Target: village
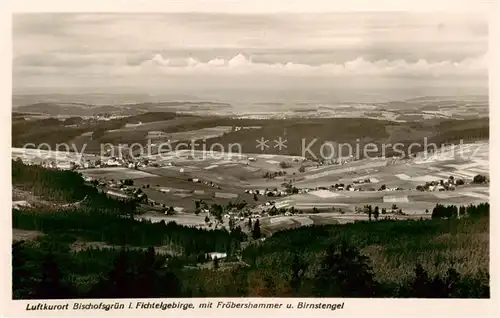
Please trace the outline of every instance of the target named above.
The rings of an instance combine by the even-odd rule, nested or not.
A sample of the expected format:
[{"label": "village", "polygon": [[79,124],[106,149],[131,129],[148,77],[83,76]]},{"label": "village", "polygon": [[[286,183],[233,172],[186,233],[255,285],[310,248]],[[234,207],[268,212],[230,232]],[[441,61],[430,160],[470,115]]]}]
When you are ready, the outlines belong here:
[{"label": "village", "polygon": [[420,156],[412,159],[374,158],[336,162],[317,162],[294,156],[251,154],[226,154],[215,159],[200,152],[182,151],[137,159],[130,156],[101,158],[84,154],[80,160],[73,154],[59,155],[55,157],[37,155],[30,149],[13,149],[13,157],[18,157],[28,164],[38,164],[48,168],[74,170],[82,174],[85,181],[111,196],[123,199],[133,199],[140,203],[142,213],[138,218],[154,221],[176,222],[180,224],[202,228],[217,228],[224,227],[230,230],[237,226],[244,228],[248,219],[261,219],[262,228],[270,233],[278,229],[313,224],[352,222],[368,218],[367,205],[383,211],[384,218],[404,219],[409,218],[428,218],[433,207],[440,202],[452,204],[471,204],[488,199],[488,178],[486,173],[487,153],[480,153],[479,157],[460,161],[450,156],[424,161]]}]

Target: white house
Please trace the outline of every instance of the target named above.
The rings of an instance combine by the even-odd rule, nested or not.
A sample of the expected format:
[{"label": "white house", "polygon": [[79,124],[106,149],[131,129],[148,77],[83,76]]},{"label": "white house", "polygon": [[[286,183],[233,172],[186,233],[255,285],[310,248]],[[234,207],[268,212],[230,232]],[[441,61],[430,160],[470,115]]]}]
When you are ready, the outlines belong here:
[{"label": "white house", "polygon": [[12,204],[12,208],[15,209],[19,209],[25,207],[29,207],[31,206],[27,201],[21,200],[23,201],[13,201]]},{"label": "white house", "polygon": [[106,161],[106,165],[109,166],[120,166],[120,163],[117,161],[113,159],[109,159]]},{"label": "white house", "polygon": [[124,194],[123,193],[110,190],[108,190],[105,192],[109,195],[122,198],[129,198],[128,195]]},{"label": "white house", "polygon": [[72,167],[71,163],[67,162],[58,162],[57,164],[57,168],[59,169],[66,170],[70,170]]},{"label": "white house", "polygon": [[218,259],[218,260],[223,259],[227,257],[227,253],[213,252],[209,253],[207,253],[207,255],[211,260]]}]

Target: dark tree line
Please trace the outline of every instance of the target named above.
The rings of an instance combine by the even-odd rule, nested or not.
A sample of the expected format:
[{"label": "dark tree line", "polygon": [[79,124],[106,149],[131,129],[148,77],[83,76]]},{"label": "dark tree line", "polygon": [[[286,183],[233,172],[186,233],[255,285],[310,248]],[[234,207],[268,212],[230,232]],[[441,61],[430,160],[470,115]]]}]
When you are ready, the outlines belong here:
[{"label": "dark tree line", "polygon": [[150,247],[139,260],[134,262],[126,251],[122,250],[114,261],[113,268],[93,286],[88,294],[88,298],[137,298],[160,297],[179,297],[181,292],[181,283],[177,275],[166,267],[166,259],[156,254],[154,248]]},{"label": "dark tree line", "polygon": [[30,258],[29,249],[24,247],[24,242],[16,242],[13,246],[13,299],[56,299],[79,298],[136,298],[159,297],[181,297],[181,283],[178,276],[166,266],[166,258],[157,254],[152,247],[143,252],[123,250],[117,252],[110,269],[103,271],[97,280],[89,288],[81,289],[77,282],[69,279],[70,273],[67,269],[63,271],[60,264],[65,264],[64,254],[55,254],[49,250],[45,250],[36,255],[42,259],[38,266],[27,260]]},{"label": "dark tree line", "polygon": [[[361,254],[359,250],[351,245],[344,243],[329,245],[323,255],[317,262],[311,262],[304,253],[297,253],[286,259],[290,266],[270,271],[259,267],[237,268],[227,271],[219,269],[219,260],[215,260],[212,269],[185,269],[175,265],[175,261],[159,254],[151,247],[144,251],[121,250],[112,252],[113,258],[108,265],[104,266],[98,276],[84,288],[78,285],[78,280],[70,279],[71,267],[67,263],[64,254],[57,254],[49,250],[39,251],[36,258],[32,255],[29,247],[25,247],[23,242],[13,244],[13,294],[15,299],[109,298],[144,298],[242,296],[262,296],[277,297],[281,296],[310,297],[401,297],[424,298],[489,298],[489,286],[480,280],[459,274],[455,269],[451,268],[443,275],[430,276],[420,264],[416,264],[413,276],[398,286],[389,285],[376,280],[369,258]],[[78,258],[79,263],[89,258]]]},{"label": "dark tree line", "polygon": [[73,171],[49,169],[36,165],[24,165],[21,160],[12,161],[12,185],[31,192],[35,195],[46,199],[55,201],[72,202],[82,200],[87,193],[94,192],[90,186],[86,185],[84,180],[79,173]]},{"label": "dark tree line", "polygon": [[423,298],[489,298],[490,296],[489,286],[474,278],[467,277],[459,274],[454,268],[449,268],[445,275],[436,275],[432,276],[419,264],[415,265],[414,278],[406,283],[399,291],[400,297]]},{"label": "dark tree line", "polygon": [[167,245],[177,252],[187,257],[193,256],[199,253],[206,253],[216,251],[226,252],[230,255],[239,249],[240,243],[244,236],[241,231],[228,232],[224,229],[211,230],[201,229],[179,225],[174,222],[167,223],[163,222],[154,223],[144,220],[140,221],[132,218],[119,215],[94,212],[88,212],[75,209],[75,210],[39,213],[39,211],[13,211],[13,227],[22,229],[39,231],[51,234],[66,234],[70,236],[83,238],[89,241],[98,241],[116,245],[149,246],[160,246]]},{"label": "dark tree line", "polygon": [[489,203],[482,203],[477,205],[461,206],[450,205],[446,206],[444,205],[438,204],[433,208],[432,215],[432,219],[445,218],[450,219],[457,218],[458,216],[462,217],[466,216],[470,217],[474,217],[489,216]]}]

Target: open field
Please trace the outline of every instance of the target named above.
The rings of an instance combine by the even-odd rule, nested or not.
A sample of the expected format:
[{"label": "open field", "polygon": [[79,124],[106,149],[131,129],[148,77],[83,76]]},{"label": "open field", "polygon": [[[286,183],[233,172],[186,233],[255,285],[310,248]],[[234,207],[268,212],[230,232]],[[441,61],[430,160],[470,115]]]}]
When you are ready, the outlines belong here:
[{"label": "open field", "polygon": [[[182,216],[156,216],[152,219],[178,220],[181,224],[203,226],[205,218],[194,216],[190,218],[188,214],[194,212],[194,200],[203,200],[208,204],[246,201],[248,209],[257,212],[265,211],[273,207],[287,209],[293,207],[306,213],[315,208],[322,212],[314,215],[318,224],[352,222],[359,219],[366,219],[367,215],[355,213],[355,209],[368,205],[389,209],[395,204],[408,217],[426,218],[437,203],[460,205],[475,204],[490,200],[488,186],[469,185],[472,179],[478,173],[489,175],[489,143],[486,141],[442,148],[433,153],[420,153],[410,159],[390,159],[380,158],[356,160],[340,165],[327,165],[321,166],[297,156],[257,153],[231,153],[182,150],[154,155],[148,158],[161,167],[148,167],[137,170],[125,168],[106,168],[81,170],[84,175],[107,180],[134,179],[134,187],[141,187],[151,200],[161,205],[174,207],[176,211],[183,212]],[[259,195],[256,202],[253,196],[244,192],[249,189],[282,189],[283,182],[290,182],[298,188],[312,188],[309,192],[274,198],[269,198]],[[421,192],[416,190],[416,186],[428,182],[446,179],[451,176],[464,179],[467,183],[454,191],[440,192]],[[262,218],[263,227],[272,233],[277,229],[307,225],[316,222],[308,216],[280,217],[279,221],[270,221],[277,217]],[[333,191],[329,188],[336,183],[351,184],[363,191]],[[13,149],[13,156],[28,153],[32,161],[42,154],[31,150]],[[265,173],[285,170],[286,174],[270,179],[262,177]],[[74,154],[61,153],[59,157],[74,159]],[[291,166],[284,169],[280,168],[279,162],[287,162]],[[334,209],[341,209],[344,214],[330,214]],[[298,170],[301,165],[308,166],[303,173]],[[383,185],[387,187],[386,191],[377,191]],[[264,204],[272,199],[273,205]],[[368,183],[355,183],[361,180]]]},{"label": "open field", "polygon": [[[473,144],[466,144],[458,148],[443,149],[442,154],[421,154],[410,160],[376,159],[365,159],[340,165],[310,167],[302,174],[298,170],[304,158],[283,155],[261,154],[208,153],[201,151],[184,150],[150,157],[152,161],[162,164],[169,162],[175,165],[156,168],[149,167],[138,170],[119,167],[81,170],[83,174],[97,178],[112,179],[134,179],[138,186],[149,184],[152,188],[165,187],[182,189],[189,193],[189,199],[213,197],[220,199],[234,199],[243,195],[243,189],[280,188],[283,182],[292,181],[296,187],[328,187],[335,183],[343,183],[348,184],[359,180],[370,179],[369,183],[356,185],[365,191],[359,192],[320,190],[303,195],[296,195],[277,200],[277,207],[287,207],[294,206],[305,209],[315,207],[346,204],[350,206],[366,204],[399,203],[428,203],[421,208],[429,208],[437,202],[446,201],[452,203],[474,202],[488,199],[488,194],[474,189],[461,191],[460,189],[452,193],[420,193],[415,190],[416,186],[426,182],[446,179],[450,176],[471,180],[474,175],[488,171],[488,142]],[[281,170],[278,163],[282,161],[290,163],[292,167],[285,169],[287,175],[270,180],[262,178],[264,173]],[[40,157],[54,155],[47,152],[13,148],[13,156],[29,154],[34,161]],[[391,198],[391,193],[375,191],[383,184],[390,188],[400,187],[404,192],[398,191],[399,198]],[[188,181],[191,177],[217,184],[222,189],[216,189],[205,184]],[[162,193],[155,196],[166,195],[164,201],[185,199],[170,193]],[[75,159],[75,154],[58,152],[57,157]],[[182,207],[189,210],[193,204],[185,202]],[[251,196],[246,196],[247,201],[252,201]],[[458,160],[457,155],[466,154]]]},{"label": "open field", "polygon": [[[115,138],[127,133],[134,134],[138,134],[142,133],[146,137],[143,139],[151,139],[152,143],[172,142],[181,141],[200,140],[214,138],[222,136],[223,134],[231,132],[232,128],[231,126],[220,126],[204,128],[193,130],[177,132],[168,132],[169,123],[161,122],[152,122],[154,123],[138,124],[132,127],[128,126],[127,127],[109,131],[102,137],[107,141],[111,141]],[[176,120],[170,120],[176,122],[177,126],[178,124]],[[167,132],[163,131],[167,129]]]},{"label": "open field", "polygon": [[28,230],[13,228],[12,231],[12,241],[29,241],[38,239],[39,237],[43,235],[43,233],[38,231]]},{"label": "open field", "polygon": [[[136,250],[145,251],[148,249],[144,247],[130,246],[112,245],[104,242],[94,241],[82,241],[78,240],[74,242],[69,246],[71,251],[76,253],[90,249],[114,249],[118,250],[122,248],[125,248],[129,250]],[[173,249],[168,246],[155,246],[155,250],[158,254],[165,255],[174,255],[177,253]]]},{"label": "open field", "polygon": [[[348,212],[341,213],[337,212],[319,212],[321,213],[309,214],[302,214],[290,216],[277,216],[260,218],[261,227],[268,235],[282,230],[304,226],[315,225],[340,224],[352,223],[356,221],[366,221],[369,219],[367,214],[364,214]],[[395,220],[427,219],[432,215],[424,213],[404,215],[396,215],[392,213],[380,215],[379,219],[389,218]]]},{"label": "open field", "polygon": [[174,222],[178,224],[183,225],[199,227],[205,227],[206,225],[204,221],[205,215],[201,215],[197,216],[193,214],[179,213],[176,215],[171,216],[149,213],[146,214],[142,215],[141,214],[140,218],[149,220],[152,222],[159,222],[164,221],[165,223]]},{"label": "open field", "polygon": [[[56,143],[74,143],[80,151],[85,144],[87,153],[96,153],[100,152],[100,144],[108,143],[117,144],[127,144],[138,143],[146,146],[148,142],[157,143],[176,140],[182,141],[207,138],[206,147],[209,148],[215,144],[227,145],[236,143],[240,144],[244,153],[255,152],[256,140],[263,138],[270,140],[264,152],[270,154],[302,155],[303,139],[308,136],[306,144],[316,139],[310,150],[318,156],[320,147],[323,142],[333,140],[337,142],[364,145],[369,142],[388,143],[402,142],[406,145],[416,142],[421,143],[424,137],[439,143],[452,141],[485,139],[489,136],[488,119],[475,117],[459,120],[445,118],[429,120],[412,119],[411,125],[393,116],[372,114],[364,118],[356,118],[357,112],[352,113],[348,107],[336,107],[350,114],[345,118],[330,118],[324,114],[314,118],[293,117],[256,119],[198,115],[189,115],[160,111],[154,112],[154,105],[138,106],[134,114],[118,114],[114,117],[103,120],[77,115],[70,117],[57,119],[53,118],[26,120],[18,114],[12,124],[13,138],[13,146],[21,147],[27,143],[41,144],[46,143],[54,147]],[[353,105],[356,111],[374,112],[373,108],[385,107],[389,105]],[[274,148],[273,141],[280,136],[287,140],[287,147],[283,149]],[[39,107],[54,107],[41,103]],[[124,108],[133,109],[132,104]],[[408,113],[407,109],[399,112]],[[384,115],[388,110],[382,110]],[[423,149],[413,149],[418,152]]]},{"label": "open field", "polygon": [[142,178],[155,177],[153,174],[143,171],[126,168],[120,167],[108,167],[104,168],[85,169],[84,174],[95,178],[116,179],[116,180],[123,179],[138,179]]},{"label": "open field", "polygon": [[12,147],[11,150],[12,158],[14,159],[19,158],[25,162],[40,163],[43,161],[54,161],[62,163],[77,162],[81,160],[82,158],[88,160],[97,160],[98,156],[90,154],[85,153],[81,153],[70,151],[60,151],[54,150],[50,151],[45,149],[21,148]]}]

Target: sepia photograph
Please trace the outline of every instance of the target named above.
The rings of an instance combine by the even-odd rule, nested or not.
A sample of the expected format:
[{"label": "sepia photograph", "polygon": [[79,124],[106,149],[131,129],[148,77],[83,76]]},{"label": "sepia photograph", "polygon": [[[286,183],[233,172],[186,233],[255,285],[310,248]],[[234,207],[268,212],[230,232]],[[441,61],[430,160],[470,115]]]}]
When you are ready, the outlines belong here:
[{"label": "sepia photograph", "polygon": [[[12,300],[30,300],[25,311],[64,310],[62,303],[40,303],[33,300],[88,300],[68,309],[123,309],[129,306],[105,300],[134,299],[133,309],[193,308],[188,298],[211,298],[200,309],[280,309],[283,304],[264,302],[266,298],[295,298],[294,309],[342,310],[350,298],[490,299],[490,129],[488,12],[473,9],[465,11],[421,11],[241,12],[13,12],[12,17],[12,86],[11,133],[12,239],[11,246]],[[142,299],[158,299],[154,304]]]}]

